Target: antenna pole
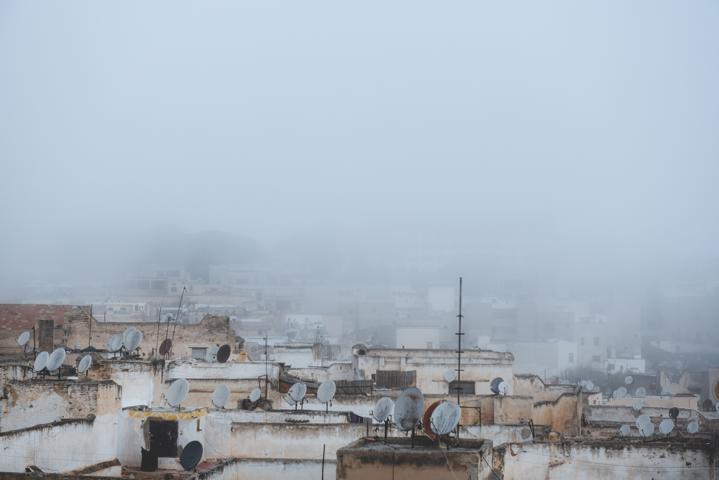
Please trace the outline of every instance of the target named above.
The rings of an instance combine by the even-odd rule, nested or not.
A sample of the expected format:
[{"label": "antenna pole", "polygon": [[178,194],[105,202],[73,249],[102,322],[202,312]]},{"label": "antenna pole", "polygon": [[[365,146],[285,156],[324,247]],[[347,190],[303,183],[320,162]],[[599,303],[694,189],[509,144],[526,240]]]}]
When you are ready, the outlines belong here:
[{"label": "antenna pole", "polygon": [[177,324],[179,321],[179,319],[181,311],[181,307],[183,302],[184,294],[186,291],[186,286],[183,286],[183,289],[181,293],[181,296],[175,320],[173,327],[172,338],[173,344],[174,342],[174,336]]},{"label": "antenna pole", "polygon": [[161,320],[161,312],[162,307],[158,305],[158,318],[156,332],[156,343],[155,356],[156,354],[159,358],[159,332]]},{"label": "antenna pole", "polygon": [[268,337],[267,332],[265,332],[264,343],[265,365],[265,399],[269,398],[268,397],[268,384],[269,380],[268,369]]},{"label": "antenna pole", "polygon": [[322,464],[321,477],[322,480],[324,480],[324,476],[325,458],[325,454],[326,444],[323,444]]},{"label": "antenna pole", "polygon": [[92,303],[90,306],[90,314],[88,322],[89,322],[88,344],[88,349],[91,345],[91,341],[92,325],[92,318],[93,320],[92,313]]},{"label": "antenna pole", "polygon": [[[462,373],[461,365],[462,343],[462,337],[464,334],[462,331],[462,321],[463,317],[462,310],[462,277],[459,277],[459,308],[457,317],[458,319],[458,330],[456,334],[458,342],[457,353],[457,404],[461,409],[461,394],[462,390],[461,383],[461,371]],[[459,438],[459,422],[457,425],[456,437]]]}]

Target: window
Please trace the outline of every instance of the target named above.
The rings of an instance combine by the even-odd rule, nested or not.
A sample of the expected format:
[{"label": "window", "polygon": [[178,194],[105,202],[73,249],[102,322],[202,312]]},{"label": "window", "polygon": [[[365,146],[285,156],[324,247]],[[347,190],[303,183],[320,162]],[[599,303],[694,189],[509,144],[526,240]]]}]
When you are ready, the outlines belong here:
[{"label": "window", "polygon": [[615,365],[611,363],[610,362],[607,366],[607,370],[609,373],[613,373],[614,369],[615,369]]},{"label": "window", "polygon": [[568,362],[570,363],[574,363],[574,353],[572,352],[571,351],[568,355]]},{"label": "window", "polygon": [[592,362],[601,362],[601,356],[597,355],[593,355],[595,356],[592,356]]},{"label": "window", "polygon": [[381,370],[377,370],[375,378],[376,386],[380,388],[404,388],[416,386],[416,371]]},{"label": "window", "polygon": [[205,347],[191,347],[192,358],[197,359],[204,360],[206,357],[207,348]]},{"label": "window", "polygon": [[449,384],[449,394],[454,395],[459,390],[461,395],[475,395],[475,382],[469,381],[462,381],[458,382],[454,381]]},{"label": "window", "polygon": [[599,346],[599,337],[595,336],[593,339],[593,342],[594,346]]}]

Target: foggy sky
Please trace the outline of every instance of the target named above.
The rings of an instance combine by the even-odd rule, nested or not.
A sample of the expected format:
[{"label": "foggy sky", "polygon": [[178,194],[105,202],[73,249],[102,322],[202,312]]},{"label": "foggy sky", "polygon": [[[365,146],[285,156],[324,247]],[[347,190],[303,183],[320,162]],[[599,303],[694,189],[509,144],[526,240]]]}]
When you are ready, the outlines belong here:
[{"label": "foggy sky", "polygon": [[659,262],[717,259],[719,251],[718,181],[719,167],[719,4],[713,1],[671,2],[357,2],[33,2],[4,0],[0,6],[0,277],[8,283],[17,278],[88,271],[100,261],[156,247],[157,239],[217,230],[252,240],[265,256],[321,258],[325,253],[363,263],[365,259],[436,256],[460,264],[463,256],[473,259],[472,268],[523,272],[540,277],[550,269],[567,268],[592,276],[608,264],[641,269]]}]

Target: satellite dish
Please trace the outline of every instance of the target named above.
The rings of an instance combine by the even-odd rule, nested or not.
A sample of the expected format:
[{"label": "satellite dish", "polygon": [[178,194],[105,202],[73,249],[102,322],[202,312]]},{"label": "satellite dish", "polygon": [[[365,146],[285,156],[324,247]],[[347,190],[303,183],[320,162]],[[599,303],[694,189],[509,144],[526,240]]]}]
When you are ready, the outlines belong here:
[{"label": "satellite dish", "polygon": [[198,441],[194,440],[185,445],[180,456],[180,463],[184,470],[189,471],[194,469],[198,465],[202,458],[203,452],[203,445]]},{"label": "satellite dish", "polygon": [[675,420],[678,418],[679,414],[679,410],[677,407],[673,407],[669,409],[669,417],[674,420]]},{"label": "satellite dish", "polygon": [[635,392],[634,396],[639,397],[645,397],[646,395],[646,390],[644,387],[640,387],[636,389]]},{"label": "satellite dish", "polygon": [[178,378],[171,384],[166,393],[165,396],[168,403],[169,404],[174,407],[179,406],[185,399],[189,391],[189,384],[187,380],[183,378]]},{"label": "satellite dish", "polygon": [[129,353],[137,349],[142,341],[143,337],[142,332],[133,327],[131,327],[123,334],[122,339],[123,344],[125,348]]},{"label": "satellite dish", "polygon": [[169,354],[172,348],[172,340],[168,338],[165,338],[161,343],[159,347],[159,354],[164,356],[165,355]]},{"label": "satellite dish", "polygon": [[249,396],[249,400],[254,403],[258,401],[261,397],[261,392],[260,388],[256,388],[251,391]]},{"label": "satellite dish", "polygon": [[499,384],[498,388],[499,394],[503,396],[510,395],[511,395],[511,386],[507,383],[503,381]]},{"label": "satellite dish", "polygon": [[216,362],[217,358],[217,355],[219,348],[217,345],[211,345],[207,350],[205,355],[205,359],[206,361],[211,363]]},{"label": "satellite dish", "polygon": [[290,397],[296,404],[301,402],[304,398],[307,390],[307,385],[301,382],[299,382],[292,385],[289,390],[288,393]]},{"label": "satellite dish", "polygon": [[627,395],[627,389],[624,387],[618,387],[613,393],[613,398],[618,399],[622,399],[626,397]]},{"label": "satellite dish", "polygon": [[130,341],[130,338],[132,334],[132,332],[137,331],[137,328],[133,326],[129,326],[121,335],[122,339],[122,343],[127,349],[127,345]]},{"label": "satellite dish", "polygon": [[321,383],[317,390],[317,398],[320,402],[325,403],[329,403],[333,398],[336,392],[336,385],[334,381],[330,380]]},{"label": "satellite dish", "polygon": [[226,385],[222,384],[216,387],[213,393],[211,401],[214,406],[221,409],[224,408],[228,400],[229,400],[230,392],[229,388]]},{"label": "satellite dish", "polygon": [[88,371],[92,364],[92,359],[91,355],[85,355],[81,360],[79,364],[77,369],[79,373],[84,373]]},{"label": "satellite dish", "polygon": [[697,420],[691,420],[687,425],[687,429],[688,433],[693,434],[697,433],[699,430],[699,425]]},{"label": "satellite dish", "polygon": [[34,362],[33,369],[36,373],[42,371],[45,367],[48,361],[49,355],[47,351],[41,351],[36,357]]},{"label": "satellite dish", "polygon": [[646,414],[643,414],[638,417],[637,418],[635,422],[637,427],[640,428],[647,425],[651,423],[651,421],[650,417]]},{"label": "satellite dish", "polygon": [[718,401],[715,405],[715,409],[718,413],[719,411],[719,403]]},{"label": "satellite dish", "polygon": [[532,434],[531,430],[527,427],[523,427],[520,431],[520,435],[523,440],[527,440],[531,438]]},{"label": "satellite dish", "polygon": [[287,395],[288,396],[284,397],[285,401],[291,406],[293,406],[297,405],[297,403],[291,396]]},{"label": "satellite dish", "polygon": [[621,426],[619,430],[619,434],[622,436],[629,436],[631,429],[630,425],[626,424],[625,424]]},{"label": "satellite dish", "polygon": [[650,423],[646,424],[641,427],[639,427],[639,432],[641,436],[646,437],[651,437],[654,433],[655,432],[655,428],[654,424],[650,422]]},{"label": "satellite dish", "polygon": [[495,377],[490,383],[490,390],[495,394],[499,394],[499,386],[504,380],[500,377]]},{"label": "satellite dish", "polygon": [[381,397],[375,404],[373,410],[372,415],[375,420],[380,423],[385,422],[394,408],[394,403],[391,398],[385,397]]},{"label": "satellite dish", "polygon": [[216,354],[216,356],[217,362],[222,363],[226,363],[230,356],[231,350],[230,351],[230,346],[226,344],[225,344],[220,347],[219,348]]},{"label": "satellite dish", "polygon": [[46,369],[50,372],[54,371],[60,368],[64,361],[66,356],[66,353],[63,347],[59,347],[52,352],[49,357],[45,366]]},{"label": "satellite dish", "polygon": [[456,378],[456,371],[452,369],[451,369],[444,371],[443,377],[445,381],[449,383],[453,382]]},{"label": "satellite dish", "polygon": [[22,347],[24,347],[28,342],[30,338],[30,332],[28,331],[23,331],[19,336],[17,340],[18,345]]},{"label": "satellite dish", "polygon": [[451,401],[443,401],[433,411],[430,418],[430,425],[433,432],[438,435],[447,435],[456,428],[461,416],[461,409],[457,404]]},{"label": "satellite dish", "polygon": [[663,434],[670,434],[674,427],[674,423],[673,420],[669,419],[664,419],[660,422],[659,427],[659,431]]},{"label": "satellite dish", "polygon": [[422,429],[425,433],[432,441],[436,441],[438,437],[435,433],[431,428],[431,417],[435,409],[441,404],[443,400],[438,400],[430,404],[425,410],[422,417],[421,422]]},{"label": "satellite dish", "polygon": [[400,395],[394,405],[394,413],[393,420],[400,430],[405,431],[413,430],[417,425],[422,416],[424,404],[424,397],[421,391],[413,386],[404,390]]},{"label": "satellite dish", "polygon": [[631,385],[633,382],[633,377],[631,376],[626,376],[624,380],[625,384],[627,385]]},{"label": "satellite dish", "polygon": [[122,347],[123,339],[121,334],[117,334],[110,337],[107,343],[107,348],[109,352],[115,352],[119,351]]},{"label": "satellite dish", "polygon": [[637,398],[633,400],[632,408],[636,411],[640,411],[642,409],[644,401],[640,398]]}]

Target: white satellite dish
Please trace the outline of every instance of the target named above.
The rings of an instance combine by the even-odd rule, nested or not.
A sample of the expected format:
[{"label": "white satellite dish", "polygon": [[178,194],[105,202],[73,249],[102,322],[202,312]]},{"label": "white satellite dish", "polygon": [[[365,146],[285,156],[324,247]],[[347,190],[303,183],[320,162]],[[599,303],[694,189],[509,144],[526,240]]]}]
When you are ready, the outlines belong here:
[{"label": "white satellite dish", "polygon": [[228,400],[229,400],[230,392],[229,388],[226,385],[222,384],[216,387],[213,393],[211,401],[214,406],[221,409],[224,408]]},{"label": "white satellite dish", "polygon": [[643,414],[638,417],[637,418],[635,422],[637,427],[640,428],[647,425],[651,423],[651,419],[647,414]]},{"label": "white satellite dish", "polygon": [[143,337],[142,332],[138,330],[133,327],[123,334],[122,339],[123,345],[128,352],[131,352],[138,348],[142,341]]},{"label": "white satellite dish", "polygon": [[627,395],[627,389],[624,387],[618,387],[613,393],[613,398],[618,399],[622,399],[626,397]]},{"label": "white satellite dish", "polygon": [[633,382],[633,377],[631,376],[626,376],[624,380],[625,384],[628,385],[632,384]]},{"label": "white satellite dish", "polygon": [[659,427],[659,431],[663,434],[667,434],[671,433],[674,427],[674,422],[670,419],[664,419],[660,422]]},{"label": "white satellite dish", "polygon": [[92,364],[92,359],[91,355],[85,355],[81,360],[79,364],[77,369],[79,373],[84,373],[88,371]]},{"label": "white satellite dish", "polygon": [[719,402],[715,403],[715,409],[718,413],[719,411]]},{"label": "white satellite dish", "polygon": [[49,357],[46,364],[45,368],[50,372],[58,370],[64,362],[66,355],[66,353],[63,347],[59,347],[52,352]]},{"label": "white satellite dish", "polygon": [[336,392],[336,385],[334,381],[330,380],[321,383],[317,390],[317,398],[320,402],[325,403],[329,403],[333,398]]},{"label": "white satellite dish", "polygon": [[385,422],[394,408],[394,404],[393,400],[387,397],[382,397],[376,402],[372,412],[372,415],[375,420],[380,423]]},{"label": "white satellite dish", "polygon": [[633,400],[632,407],[635,411],[639,411],[642,409],[644,401],[640,398],[637,398]]},{"label": "white satellite dish", "polygon": [[285,401],[291,406],[296,406],[297,404],[297,403],[288,393],[288,395],[284,397]]},{"label": "white satellite dish", "polygon": [[456,371],[452,369],[448,369],[443,373],[443,377],[446,382],[449,383],[453,382],[456,378]]},{"label": "white satellite dish", "polygon": [[205,359],[208,362],[213,363],[217,361],[217,354],[219,350],[219,348],[217,345],[213,345],[208,348],[206,352]]},{"label": "white satellite dish", "polygon": [[634,396],[639,397],[645,397],[646,395],[646,390],[644,387],[640,387],[635,390]]},{"label": "white satellite dish", "polygon": [[461,416],[461,409],[457,404],[451,401],[444,401],[435,408],[430,417],[430,427],[433,432],[438,435],[447,435],[456,428]]},{"label": "white satellite dish", "polygon": [[630,425],[626,424],[625,424],[621,426],[619,430],[619,434],[622,436],[629,436],[631,431],[631,429]]},{"label": "white satellite dish", "polygon": [[641,427],[639,427],[639,432],[641,436],[646,437],[651,437],[654,433],[655,432],[655,428],[654,424],[650,422],[650,423],[646,424]]},{"label": "white satellite dish", "polygon": [[40,372],[45,368],[49,358],[48,352],[42,351],[37,355],[32,369],[36,372]]},{"label": "white satellite dish", "polygon": [[18,345],[22,347],[24,347],[28,342],[30,338],[30,332],[28,331],[23,331],[19,336],[17,340]]},{"label": "white satellite dish", "polygon": [[424,397],[421,391],[413,386],[404,390],[400,395],[394,405],[394,411],[393,420],[400,430],[405,431],[413,430],[415,428],[422,417],[424,405]]},{"label": "white satellite dish", "polygon": [[111,336],[108,340],[107,345],[107,350],[110,352],[115,352],[119,351],[122,347],[123,339],[121,334],[116,334]]},{"label": "white satellite dish", "polygon": [[261,392],[260,388],[255,388],[250,392],[249,396],[249,400],[254,403],[258,401],[261,397]]},{"label": "white satellite dish", "polygon": [[693,434],[697,433],[699,430],[699,425],[697,420],[693,420],[689,422],[688,421],[687,428],[688,433]]},{"label": "white satellite dish", "polygon": [[288,394],[295,404],[302,402],[305,396],[307,389],[306,383],[299,382],[292,385],[289,390]]},{"label": "white satellite dish", "polygon": [[499,394],[503,396],[511,395],[511,387],[507,382],[501,381],[498,387],[499,393]]},{"label": "white satellite dish", "polygon": [[178,378],[171,384],[166,393],[165,397],[169,405],[176,407],[180,405],[185,399],[189,391],[189,384],[187,380],[183,378]]}]

